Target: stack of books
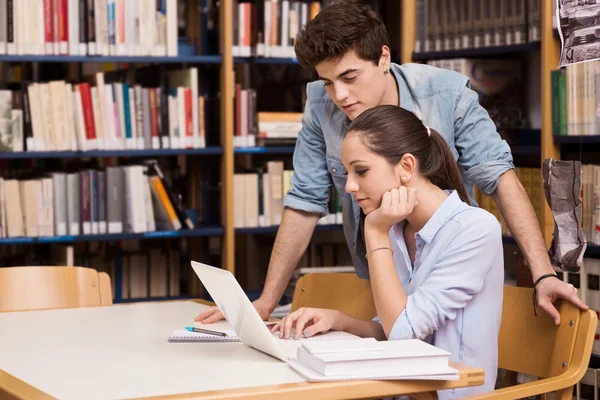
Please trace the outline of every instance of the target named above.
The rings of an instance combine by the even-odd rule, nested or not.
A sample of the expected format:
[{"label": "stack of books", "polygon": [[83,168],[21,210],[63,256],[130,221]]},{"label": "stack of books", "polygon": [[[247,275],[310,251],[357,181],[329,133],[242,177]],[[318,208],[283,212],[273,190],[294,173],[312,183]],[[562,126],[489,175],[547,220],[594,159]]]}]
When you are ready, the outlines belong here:
[{"label": "stack of books", "polygon": [[449,359],[450,353],[417,339],[406,340],[378,341],[372,338],[365,339],[338,341],[304,341],[298,351],[296,361],[289,361],[289,365],[297,372],[310,382],[317,382],[337,380],[361,380],[365,379],[374,380],[455,380],[459,378],[457,370],[449,366]]}]

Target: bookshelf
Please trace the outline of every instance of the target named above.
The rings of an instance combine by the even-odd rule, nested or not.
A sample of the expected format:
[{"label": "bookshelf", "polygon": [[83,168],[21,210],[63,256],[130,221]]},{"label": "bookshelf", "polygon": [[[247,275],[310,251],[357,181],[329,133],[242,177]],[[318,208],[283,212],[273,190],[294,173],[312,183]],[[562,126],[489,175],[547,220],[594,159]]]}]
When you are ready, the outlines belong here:
[{"label": "bookshelf", "polygon": [[118,157],[138,157],[142,158],[147,157],[152,157],[188,155],[219,155],[223,153],[222,147],[218,146],[210,146],[204,148],[182,149],[155,149],[133,150],[105,150],[83,151],[34,151],[12,152],[0,152],[0,160],[7,159],[46,159],[89,158]]},{"label": "bookshelf", "polygon": [[125,63],[157,63],[162,64],[166,63],[189,64],[220,64],[223,58],[219,55],[211,55],[173,56],[169,57],[153,56],[91,56],[47,55],[0,55],[0,62],[27,63]]},{"label": "bookshelf", "polygon": [[466,58],[510,55],[518,53],[522,53],[539,50],[541,46],[541,42],[532,42],[522,44],[506,46],[494,46],[479,48],[455,50],[448,51],[428,52],[413,53],[411,57],[412,61],[418,61],[422,62],[437,59]]},{"label": "bookshelf", "polygon": [[261,147],[251,147],[243,148],[241,147],[234,150],[236,154],[293,154],[295,146],[265,146]]},{"label": "bookshelf", "polygon": [[31,244],[42,244],[63,243],[86,242],[115,241],[157,239],[206,237],[211,236],[219,236],[223,235],[224,230],[222,226],[203,226],[197,229],[174,231],[158,231],[138,233],[102,234],[51,236],[46,237],[42,236],[34,237],[0,238],[0,245]]}]

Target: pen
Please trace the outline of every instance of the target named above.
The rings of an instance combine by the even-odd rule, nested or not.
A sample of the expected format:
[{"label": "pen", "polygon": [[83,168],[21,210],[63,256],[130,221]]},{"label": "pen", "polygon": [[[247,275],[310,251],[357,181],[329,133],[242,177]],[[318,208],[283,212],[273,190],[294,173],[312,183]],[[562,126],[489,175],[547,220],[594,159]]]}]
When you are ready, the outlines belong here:
[{"label": "pen", "polygon": [[186,326],[186,328],[185,329],[191,332],[204,333],[219,336],[228,336],[227,333],[223,332],[215,331],[204,329],[194,327],[190,326]]}]

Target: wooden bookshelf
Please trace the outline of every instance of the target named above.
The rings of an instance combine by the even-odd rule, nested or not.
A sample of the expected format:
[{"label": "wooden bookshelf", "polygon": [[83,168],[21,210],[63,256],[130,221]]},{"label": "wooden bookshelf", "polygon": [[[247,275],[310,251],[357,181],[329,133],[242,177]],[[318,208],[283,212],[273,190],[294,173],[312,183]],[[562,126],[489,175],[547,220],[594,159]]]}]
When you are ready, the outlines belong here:
[{"label": "wooden bookshelf", "polygon": [[233,16],[232,3],[228,1],[220,2],[219,18],[221,54],[222,58],[220,90],[221,106],[220,124],[221,130],[221,141],[223,148],[223,154],[221,163],[221,177],[222,181],[221,196],[222,224],[224,228],[224,241],[222,249],[222,267],[235,275],[235,243],[233,191],[234,169],[234,149],[233,145],[234,125],[234,113],[233,100],[234,96],[233,33]]},{"label": "wooden bookshelf", "polygon": [[441,59],[468,58],[494,56],[509,56],[515,54],[538,50],[541,48],[541,42],[531,42],[522,44],[506,46],[494,46],[478,48],[447,51],[412,53],[412,60],[425,62],[425,61]]},{"label": "wooden bookshelf", "polygon": [[[552,25],[552,9],[554,2],[542,1],[541,18],[541,69],[540,73],[541,83],[541,115],[542,119],[541,146],[541,163],[545,159],[549,158],[560,159],[560,154],[559,147],[554,143],[552,135],[552,106],[551,83],[551,71],[557,68],[560,56],[559,43],[559,39],[554,36]],[[545,239],[547,248],[550,248],[554,230],[554,220],[550,209],[546,201],[543,188],[541,188],[539,201],[542,202],[543,209],[542,214],[541,228]]]},{"label": "wooden bookshelf", "polygon": [[40,63],[133,63],[177,63],[200,64],[219,64],[223,61],[220,55],[200,55],[184,56],[186,55],[171,57],[163,56],[90,56],[46,55],[0,55],[0,62],[27,63],[33,62]]},{"label": "wooden bookshelf", "polygon": [[223,235],[224,230],[222,226],[203,226],[195,229],[174,231],[157,231],[138,233],[100,234],[52,236],[43,237],[28,237],[0,238],[0,245],[33,244],[69,243],[80,242],[113,241],[156,239],[183,238],[217,236]]},{"label": "wooden bookshelf", "polygon": [[212,146],[204,148],[178,149],[153,149],[131,150],[104,150],[82,151],[35,151],[13,152],[0,152],[0,160],[5,159],[55,159],[78,158],[93,158],[116,157],[151,157],[189,155],[219,155],[223,153],[222,147],[218,146]]}]

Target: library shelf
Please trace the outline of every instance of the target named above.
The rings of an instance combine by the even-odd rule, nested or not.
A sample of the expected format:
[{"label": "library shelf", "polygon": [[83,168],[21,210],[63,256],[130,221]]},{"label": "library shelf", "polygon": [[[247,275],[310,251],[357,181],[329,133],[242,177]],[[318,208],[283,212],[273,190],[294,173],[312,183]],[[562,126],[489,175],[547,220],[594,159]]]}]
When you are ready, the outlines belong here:
[{"label": "library shelf", "polygon": [[578,136],[562,136],[554,135],[553,140],[554,144],[560,145],[565,144],[596,144],[594,145],[600,144],[600,135]]},{"label": "library shelf", "polygon": [[504,46],[496,46],[476,48],[444,51],[425,52],[413,53],[412,58],[413,61],[422,61],[457,58],[468,58],[511,54],[522,53],[537,50],[541,48],[541,42],[537,41],[523,44]]},{"label": "library shelf", "polygon": [[[268,234],[277,233],[278,229],[279,229],[279,225],[272,225],[274,226],[262,227],[236,228],[235,230],[237,234]],[[315,231],[337,231],[344,229],[342,224],[321,224],[316,226]]]},{"label": "library shelf", "polygon": [[210,146],[212,147],[188,149],[144,149],[140,150],[136,149],[112,150],[71,151],[35,151],[13,152],[0,152],[0,159],[35,159],[84,158],[88,157],[92,158],[111,157],[154,157],[163,156],[186,155],[218,155],[223,153],[223,148],[219,146]]},{"label": "library shelf", "polygon": [[600,245],[596,245],[588,243],[587,246],[586,251],[584,255],[585,257],[596,258],[600,258]]},{"label": "library shelf", "polygon": [[191,237],[197,237],[220,236],[224,234],[224,228],[219,225],[208,225],[191,230],[169,231],[159,231],[139,233],[100,234],[76,235],[53,236],[43,237],[26,237],[4,238],[0,238],[0,245],[23,244],[44,244],[81,242],[102,241],[144,240],[145,239],[161,239]]},{"label": "library shelf", "polygon": [[258,64],[298,64],[297,58],[275,57],[234,57],[233,61],[237,64],[243,64],[247,63]]},{"label": "library shelf", "polygon": [[512,145],[511,148],[511,153],[515,156],[534,156],[539,157],[541,149],[542,148],[538,145]]},{"label": "library shelf", "polygon": [[222,55],[206,55],[168,56],[80,56],[58,55],[0,55],[0,62],[12,62],[17,63],[30,62],[51,63],[49,62],[60,63],[153,63],[179,63],[202,64],[222,64]]},{"label": "library shelf", "polygon": [[290,145],[288,146],[276,146],[254,147],[236,147],[233,151],[237,154],[293,154],[295,146]]}]

